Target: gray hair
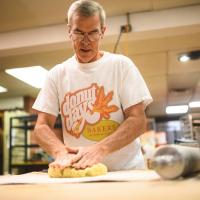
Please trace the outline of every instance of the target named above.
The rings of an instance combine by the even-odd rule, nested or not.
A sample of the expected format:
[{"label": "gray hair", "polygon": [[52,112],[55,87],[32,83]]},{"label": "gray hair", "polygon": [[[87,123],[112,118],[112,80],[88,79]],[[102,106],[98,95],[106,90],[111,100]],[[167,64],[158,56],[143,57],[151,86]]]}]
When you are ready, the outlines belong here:
[{"label": "gray hair", "polygon": [[105,25],[106,15],[104,10],[102,6],[98,3],[92,0],[78,0],[71,4],[71,5],[68,11],[68,16],[67,20],[69,25],[71,21],[74,13],[77,13],[83,16],[84,16],[88,17],[93,16],[98,13],[99,15],[100,20],[101,24],[101,27],[104,27]]}]

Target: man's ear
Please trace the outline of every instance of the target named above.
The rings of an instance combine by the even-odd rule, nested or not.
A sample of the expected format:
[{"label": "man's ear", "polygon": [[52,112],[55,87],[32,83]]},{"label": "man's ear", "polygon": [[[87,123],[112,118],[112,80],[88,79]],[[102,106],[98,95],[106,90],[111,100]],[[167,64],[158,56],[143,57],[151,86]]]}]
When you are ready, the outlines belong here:
[{"label": "man's ear", "polygon": [[68,23],[67,25],[67,33],[70,34],[71,28],[71,27]]},{"label": "man's ear", "polygon": [[102,33],[101,38],[105,37],[104,36],[104,34],[106,30],[106,26],[105,26],[101,28]]}]

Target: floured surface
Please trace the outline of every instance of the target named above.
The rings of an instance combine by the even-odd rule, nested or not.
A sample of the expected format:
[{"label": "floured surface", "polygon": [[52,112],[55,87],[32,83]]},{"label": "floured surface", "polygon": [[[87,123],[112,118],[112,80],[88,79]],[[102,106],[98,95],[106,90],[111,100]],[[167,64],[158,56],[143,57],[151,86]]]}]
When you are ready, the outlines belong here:
[{"label": "floured surface", "polygon": [[31,184],[52,183],[75,183],[88,182],[109,181],[144,181],[160,180],[160,176],[155,173],[154,171],[148,170],[132,170],[128,171],[123,171],[109,172],[105,175],[101,176],[90,177],[74,178],[50,178],[47,173],[39,172],[34,172],[21,175],[10,175],[0,176],[0,184]]}]

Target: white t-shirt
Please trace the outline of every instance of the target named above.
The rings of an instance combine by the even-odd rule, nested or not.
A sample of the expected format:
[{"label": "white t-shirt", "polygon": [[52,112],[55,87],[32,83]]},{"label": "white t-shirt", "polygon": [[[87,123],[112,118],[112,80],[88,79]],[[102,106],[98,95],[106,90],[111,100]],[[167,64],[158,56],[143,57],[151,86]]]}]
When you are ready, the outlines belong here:
[{"label": "white t-shirt", "polygon": [[[87,146],[95,143],[112,134],[123,121],[124,119],[123,110],[142,101],[146,106],[153,100],[144,81],[138,70],[132,61],[128,58],[122,55],[118,55],[106,52],[103,55],[99,60],[87,64],[79,63],[74,56],[62,63],[57,65],[49,71],[44,87],[41,90],[33,106],[34,109],[57,116],[60,112],[62,121],[64,142],[71,146]],[[103,162],[107,165],[110,171],[144,168],[144,160],[141,151],[140,141],[138,137],[137,139],[121,149],[116,151],[105,158]]]}]

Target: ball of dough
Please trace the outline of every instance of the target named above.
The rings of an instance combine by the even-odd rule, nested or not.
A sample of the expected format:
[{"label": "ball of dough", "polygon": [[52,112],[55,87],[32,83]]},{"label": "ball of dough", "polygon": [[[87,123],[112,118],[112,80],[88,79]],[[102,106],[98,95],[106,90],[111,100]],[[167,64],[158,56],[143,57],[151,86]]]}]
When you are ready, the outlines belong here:
[{"label": "ball of dough", "polygon": [[64,175],[62,175],[62,171],[58,168],[49,167],[48,171],[48,175],[51,177],[55,177],[60,178]]},{"label": "ball of dough", "polygon": [[60,173],[62,173],[62,177],[70,178],[75,177],[84,177],[85,175],[85,171],[83,170],[77,170],[74,168],[68,167],[62,170],[59,171],[63,171]]},{"label": "ball of dough", "polygon": [[92,167],[88,167],[84,169],[76,169],[72,167],[69,167],[62,169],[55,167],[49,167],[48,171],[48,175],[53,178],[71,178],[80,177],[93,176],[97,176],[106,174],[108,170],[107,171],[107,167],[103,164],[99,163],[100,164],[93,165]]},{"label": "ball of dough", "polygon": [[107,167],[103,164],[99,163],[99,164],[94,165],[90,167],[88,167],[84,170],[86,170],[86,176],[95,176],[102,175],[107,173]]}]

